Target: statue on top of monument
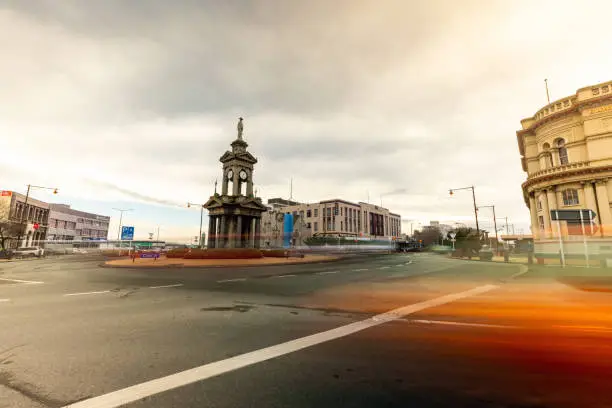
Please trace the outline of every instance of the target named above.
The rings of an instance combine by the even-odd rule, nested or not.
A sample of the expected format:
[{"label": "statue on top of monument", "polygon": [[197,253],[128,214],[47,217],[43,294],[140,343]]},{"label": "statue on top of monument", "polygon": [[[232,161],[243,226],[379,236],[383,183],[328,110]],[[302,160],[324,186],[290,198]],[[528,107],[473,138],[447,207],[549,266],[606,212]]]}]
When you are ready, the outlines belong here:
[{"label": "statue on top of monument", "polygon": [[241,116],[237,125],[238,137],[239,140],[242,140],[243,128],[244,128],[243,123],[243,119]]}]

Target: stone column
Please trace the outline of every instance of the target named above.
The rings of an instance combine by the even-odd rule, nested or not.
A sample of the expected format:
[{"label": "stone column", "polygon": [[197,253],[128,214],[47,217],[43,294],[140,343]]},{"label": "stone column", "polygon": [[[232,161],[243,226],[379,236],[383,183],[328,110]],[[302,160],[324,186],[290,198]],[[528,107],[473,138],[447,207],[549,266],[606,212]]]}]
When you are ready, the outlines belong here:
[{"label": "stone column", "polygon": [[261,219],[259,218],[255,218],[255,222],[254,241],[254,248],[260,248],[261,230]]},{"label": "stone column", "polygon": [[253,186],[252,173],[249,173],[248,176],[246,183],[246,195],[249,196],[253,194]]},{"label": "stone column", "polygon": [[235,236],[234,238],[235,230],[235,220],[234,216],[229,215],[228,214],[226,224],[227,222],[227,243],[226,247],[229,248],[235,248]]},{"label": "stone column", "polygon": [[552,164],[553,167],[558,166],[560,165],[559,154],[559,149],[555,147],[551,147],[550,152],[551,152]]},{"label": "stone column", "polygon": [[531,218],[531,227],[532,233],[534,240],[538,239],[540,234],[540,227],[539,227],[537,203],[535,197],[535,193],[531,192],[533,193],[529,193],[529,202]]},{"label": "stone column", "polygon": [[216,217],[212,215],[209,215],[209,219],[208,238],[208,243],[207,247],[209,248],[213,248],[215,247],[216,225]]},{"label": "stone column", "polygon": [[555,187],[551,187],[545,191],[546,193],[548,205],[548,215],[550,222],[550,236],[554,238],[559,236],[559,228],[555,223],[559,221],[552,221],[551,214],[552,210],[558,209],[556,196]]},{"label": "stone column", "polygon": [[220,248],[226,248],[227,244],[226,218],[225,214],[218,217],[220,217],[220,221],[219,234],[217,240],[217,247]]},{"label": "stone column", "polygon": [[243,246],[243,239],[244,237],[242,227],[242,216],[237,214],[236,219],[236,232],[235,236],[236,246],[238,248],[242,248]]},{"label": "stone column", "polygon": [[597,206],[593,185],[593,181],[586,181],[581,183],[583,189],[584,201],[583,205],[585,209],[589,209],[596,213],[596,217],[592,221],[593,224],[598,225],[600,224],[600,215]]},{"label": "stone column", "polygon": [[233,190],[232,195],[236,196],[239,195],[240,195],[240,184],[239,173],[238,171],[234,171],[233,178]]},{"label": "stone column", "polygon": [[609,198],[607,191],[607,186],[608,180],[604,179],[602,180],[596,180],[596,195],[598,207],[600,214],[601,225],[600,227],[604,236],[612,236],[612,216],[610,211]]},{"label": "stone column", "polygon": [[224,173],[222,183],[222,195],[227,195],[228,193],[228,180],[227,175],[228,174]]},{"label": "stone column", "polygon": [[546,193],[543,189],[535,193],[540,195],[536,198],[542,201],[542,213],[544,220],[544,232],[541,236],[540,239],[550,238],[552,229],[551,228],[551,220],[549,208],[548,203],[548,198]]}]

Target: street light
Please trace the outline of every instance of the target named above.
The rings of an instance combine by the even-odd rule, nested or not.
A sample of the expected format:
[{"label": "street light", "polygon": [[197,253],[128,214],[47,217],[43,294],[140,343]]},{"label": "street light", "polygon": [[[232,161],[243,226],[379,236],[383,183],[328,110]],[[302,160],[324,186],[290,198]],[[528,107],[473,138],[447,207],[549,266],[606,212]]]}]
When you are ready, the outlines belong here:
[{"label": "street light", "polygon": [[495,207],[494,205],[486,205],[488,206],[483,206],[477,207],[478,209],[483,208],[492,208],[494,224],[495,231],[496,245],[496,251],[498,254],[499,256],[499,248],[498,235],[498,231],[496,222]]},{"label": "street light", "polygon": [[189,202],[187,204],[187,208],[190,208],[193,204],[194,206],[196,205],[201,207],[200,227],[199,238],[199,246],[201,250],[202,248],[202,230],[203,214],[204,204],[197,204]]},{"label": "street light", "polygon": [[26,225],[25,222],[27,217],[23,217],[26,215],[29,196],[30,190],[34,188],[35,189],[43,189],[52,190],[54,195],[58,194],[58,188],[53,188],[49,187],[39,186],[28,184],[27,187],[27,191],[24,203],[24,211],[22,211],[20,223],[22,228],[18,235],[17,244],[18,246],[21,239],[22,231],[24,236],[25,234]]},{"label": "street light", "polygon": [[124,212],[126,212],[135,211],[132,209],[122,209],[114,208],[112,209],[120,212],[120,217],[117,236],[117,241],[120,241],[120,236],[122,225],[122,217]]},{"label": "street light", "polygon": [[479,229],[478,218],[477,207],[475,197],[475,190],[474,186],[468,186],[470,187],[465,187],[459,188],[449,189],[449,193],[451,197],[452,197],[455,191],[471,189],[472,190],[473,202],[475,218],[476,227],[478,236],[480,241],[480,233]]}]

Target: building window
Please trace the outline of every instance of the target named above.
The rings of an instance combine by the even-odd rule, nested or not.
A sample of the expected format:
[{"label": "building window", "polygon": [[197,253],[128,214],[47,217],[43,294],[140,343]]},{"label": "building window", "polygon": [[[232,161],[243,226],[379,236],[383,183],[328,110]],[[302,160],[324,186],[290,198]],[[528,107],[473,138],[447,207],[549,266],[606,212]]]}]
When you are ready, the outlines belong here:
[{"label": "building window", "polygon": [[331,208],[327,208],[327,216],[331,216]]},{"label": "building window", "polygon": [[311,210],[309,208],[306,212],[307,219],[308,218],[310,218],[312,214]]},{"label": "building window", "polygon": [[332,230],[332,225],[331,221],[328,221],[327,224],[327,230],[330,231]]},{"label": "building window", "polygon": [[318,230],[318,222],[314,222],[314,231],[317,232]]},{"label": "building window", "polygon": [[340,207],[340,215],[343,215],[343,207]]},{"label": "building window", "polygon": [[544,217],[542,216],[538,216],[538,220],[539,228],[542,232],[544,229]]},{"label": "building window", "polygon": [[314,217],[318,217],[318,209],[314,209]]},{"label": "building window", "polygon": [[301,219],[302,218],[303,220],[304,216],[304,212],[302,209],[299,213]]},{"label": "building window", "polygon": [[339,207],[336,205],[334,209],[334,215],[339,215]]},{"label": "building window", "polygon": [[542,204],[541,200],[538,200],[537,203],[537,210],[540,211],[542,210]]},{"label": "building window", "polygon": [[344,225],[342,220],[341,222],[340,220],[340,230],[343,231],[343,225]]},{"label": "building window", "polygon": [[578,191],[575,189],[567,189],[562,192],[563,202],[564,206],[570,206],[579,204]]},{"label": "building window", "polygon": [[568,156],[567,148],[565,146],[565,140],[561,139],[557,141],[558,152],[559,154],[559,159],[560,165],[565,165],[569,163]]}]

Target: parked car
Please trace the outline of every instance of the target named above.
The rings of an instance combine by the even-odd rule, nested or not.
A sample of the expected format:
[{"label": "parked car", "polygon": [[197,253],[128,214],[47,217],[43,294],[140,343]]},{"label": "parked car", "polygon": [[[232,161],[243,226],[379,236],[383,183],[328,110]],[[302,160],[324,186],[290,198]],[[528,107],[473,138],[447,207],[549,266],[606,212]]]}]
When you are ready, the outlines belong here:
[{"label": "parked car", "polygon": [[44,254],[44,249],[40,247],[34,246],[32,247],[24,247],[18,248],[14,251],[13,255],[16,257],[42,257]]}]

